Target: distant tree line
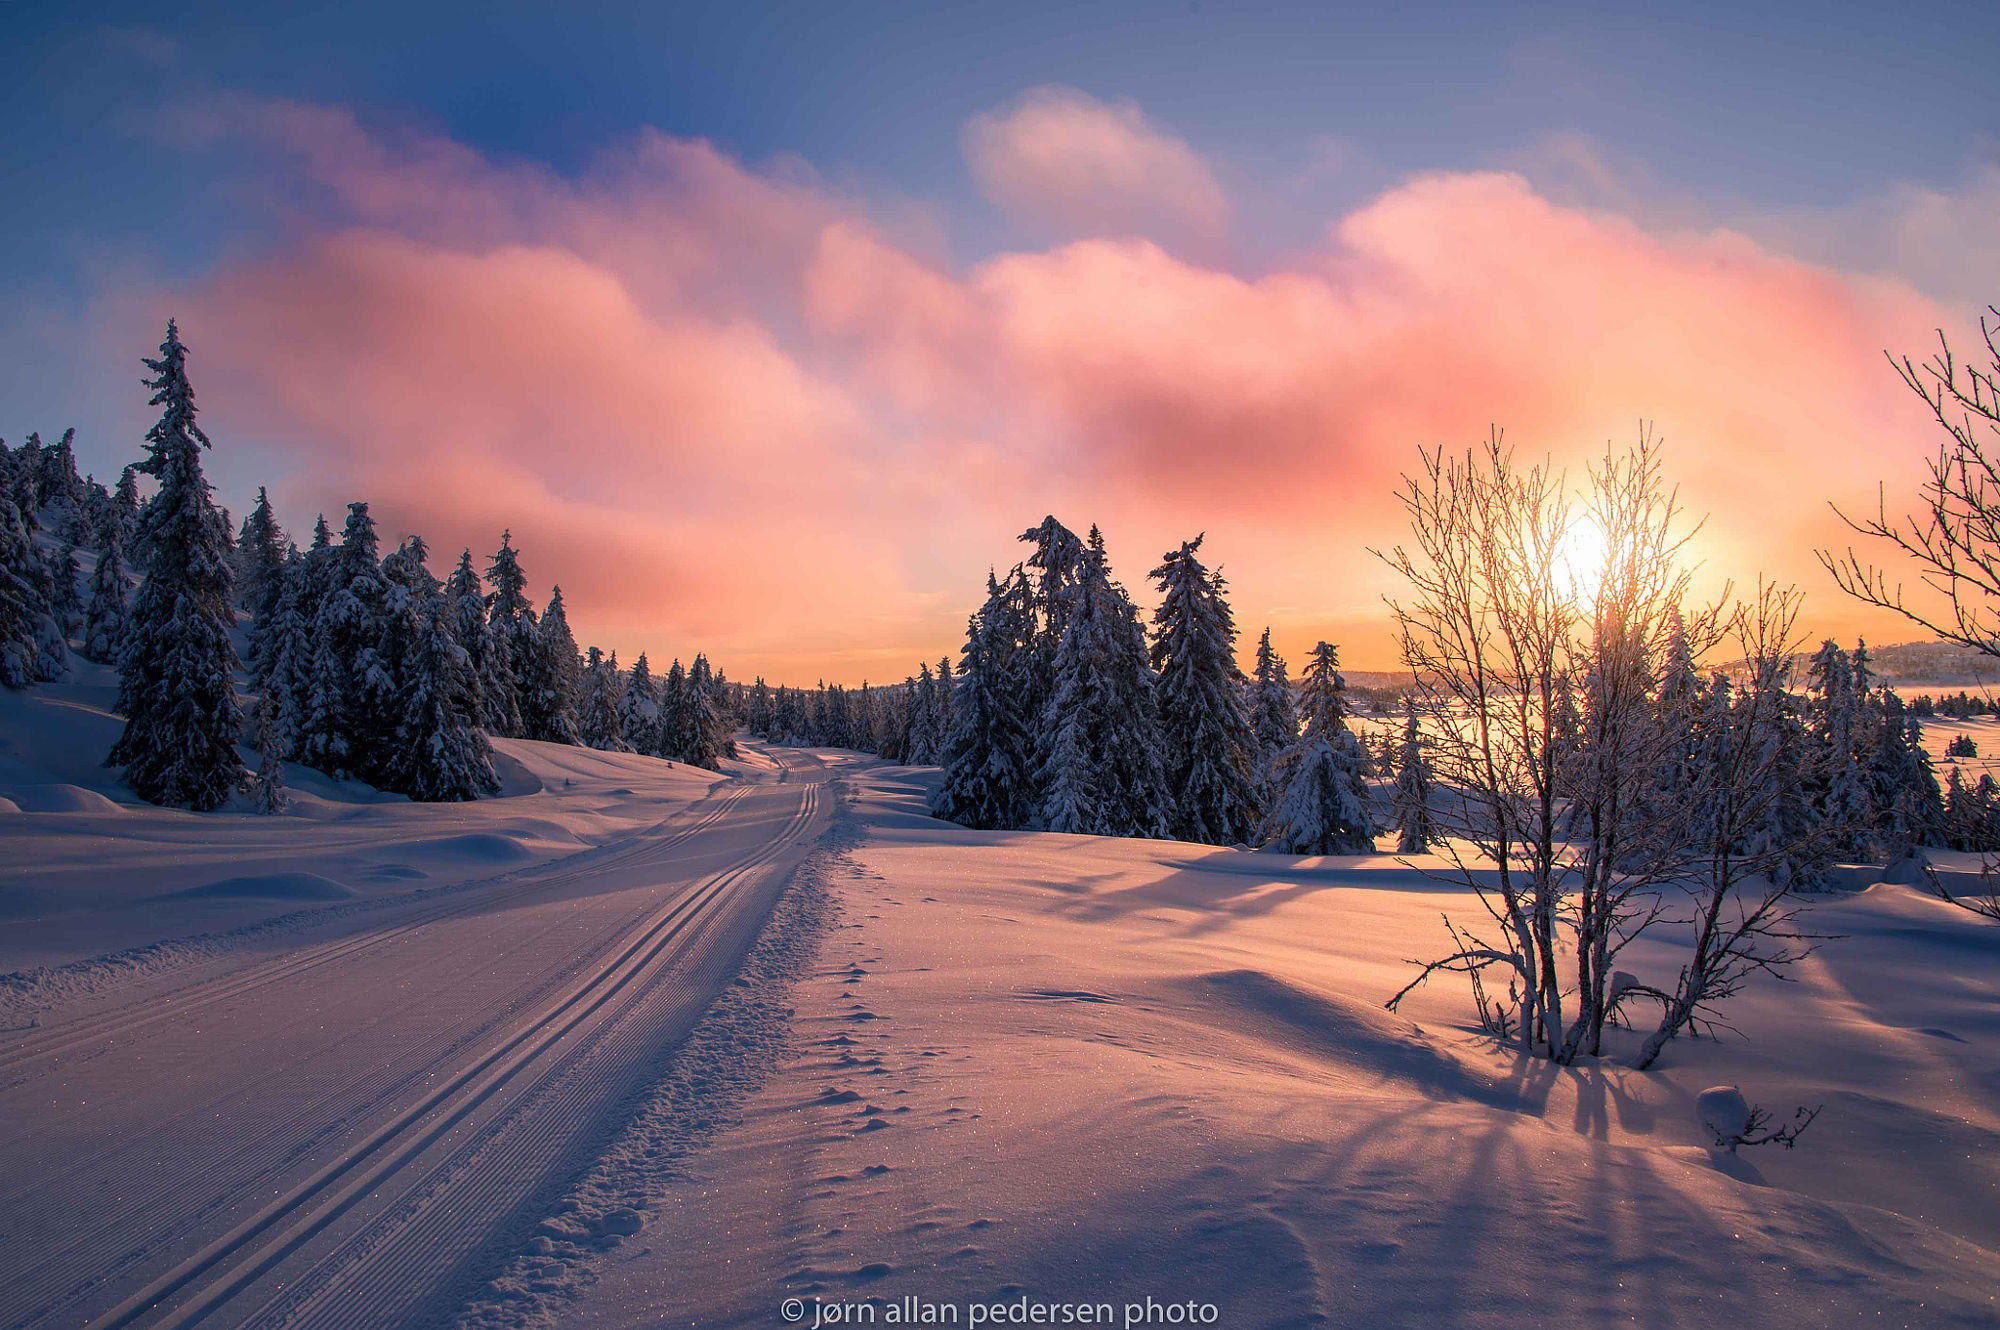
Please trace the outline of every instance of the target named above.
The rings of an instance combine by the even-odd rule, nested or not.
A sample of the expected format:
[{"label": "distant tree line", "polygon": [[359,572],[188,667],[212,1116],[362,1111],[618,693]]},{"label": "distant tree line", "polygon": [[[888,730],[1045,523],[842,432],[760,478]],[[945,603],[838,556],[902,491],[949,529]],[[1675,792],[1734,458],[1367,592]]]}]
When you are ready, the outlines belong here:
[{"label": "distant tree line", "polygon": [[753,736],[783,745],[841,748],[870,753],[899,764],[935,765],[953,728],[956,684],[949,659],[939,659],[935,673],[927,662],[900,684],[877,688],[864,681],[857,689],[820,682],[812,689],[768,685],[760,676],[740,692],[739,707],[745,727]]},{"label": "distant tree line", "polygon": [[1991,699],[1971,695],[1965,690],[1960,690],[1956,695],[1942,694],[1935,698],[1928,694],[1920,694],[1907,705],[1911,715],[1927,719],[1941,716],[1961,720],[1984,715],[2000,715],[2000,708]]}]

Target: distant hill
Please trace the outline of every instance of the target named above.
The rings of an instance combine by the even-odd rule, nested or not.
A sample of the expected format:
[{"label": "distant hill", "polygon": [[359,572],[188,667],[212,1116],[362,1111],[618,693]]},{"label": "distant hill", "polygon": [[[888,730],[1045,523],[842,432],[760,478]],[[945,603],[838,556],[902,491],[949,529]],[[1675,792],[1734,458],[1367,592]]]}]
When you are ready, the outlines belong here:
[{"label": "distant hill", "polygon": [[1415,675],[1408,671],[1376,671],[1343,669],[1342,674],[1350,686],[1376,690],[1399,691],[1409,689],[1415,683]]},{"label": "distant hill", "polygon": [[[2000,687],[2000,660],[1954,643],[1932,641],[1868,646],[1871,668],[1879,681],[1900,686],[1971,688],[1982,685]],[[1349,686],[1366,694],[1381,693],[1385,698],[1412,687],[1414,676],[1407,671],[1342,670]],[[1812,653],[1805,650],[1792,657],[1794,686],[1803,685]],[[1733,661],[1713,667],[1735,676],[1741,672],[1742,661]],[[1841,644],[1851,650],[1851,642]]]},{"label": "distant hill", "polygon": [[[2000,684],[2000,660],[1954,643],[1931,641],[1868,647],[1871,666],[1881,681],[1899,685],[1947,685],[1966,687],[1982,684]],[[1801,679],[1811,653],[1801,653],[1796,659],[1797,677]]]}]

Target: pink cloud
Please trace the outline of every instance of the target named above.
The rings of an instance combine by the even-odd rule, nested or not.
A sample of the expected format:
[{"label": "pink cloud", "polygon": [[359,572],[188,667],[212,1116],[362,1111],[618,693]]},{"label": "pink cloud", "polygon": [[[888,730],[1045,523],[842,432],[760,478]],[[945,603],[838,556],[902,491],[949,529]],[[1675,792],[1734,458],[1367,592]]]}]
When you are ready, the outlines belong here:
[{"label": "pink cloud", "polygon": [[1315,250],[1252,276],[1222,271],[1135,236],[1085,239],[954,270],[796,169],[753,171],[707,146],[650,134],[575,181],[486,163],[452,143],[379,141],[342,114],[284,105],[258,131],[293,154],[346,220],[310,228],[275,255],[223,267],[180,300],[217,436],[261,440],[296,462],[287,495],[302,509],[368,496],[396,529],[422,529],[443,558],[466,542],[482,553],[511,524],[535,574],[562,582],[581,631],[624,652],[711,650],[734,675],[892,677],[954,648],[986,567],[1019,557],[1011,536],[1050,509],[1079,525],[1099,519],[1134,590],[1157,551],[1201,528],[1230,571],[1245,625],[1273,622],[1294,654],[1323,632],[1346,639],[1355,665],[1391,664],[1377,567],[1362,550],[1398,537],[1391,485],[1422,445],[1468,445],[1497,421],[1523,449],[1578,463],[1649,417],[1665,435],[1690,508],[1715,514],[1703,548],[1741,576],[1763,569],[1813,585],[1823,621],[1846,631],[1867,621],[1820,588],[1809,544],[1835,535],[1825,498],[1865,499],[1876,476],[1906,480],[1930,444],[1923,417],[1879,360],[1882,346],[1921,346],[1939,311],[1903,286],[1802,264],[1729,232],[1651,232],[1618,215],[1556,206],[1512,174],[1418,177],[1335,222]]},{"label": "pink cloud", "polygon": [[1071,88],[1045,87],[1032,90],[1006,111],[977,115],[965,126],[962,141],[968,163],[985,196],[1018,221],[1040,234],[1058,236],[1145,235],[1213,243],[1227,230],[1229,202],[1206,162],[1185,141],[1153,124],[1134,103],[1107,104]]}]

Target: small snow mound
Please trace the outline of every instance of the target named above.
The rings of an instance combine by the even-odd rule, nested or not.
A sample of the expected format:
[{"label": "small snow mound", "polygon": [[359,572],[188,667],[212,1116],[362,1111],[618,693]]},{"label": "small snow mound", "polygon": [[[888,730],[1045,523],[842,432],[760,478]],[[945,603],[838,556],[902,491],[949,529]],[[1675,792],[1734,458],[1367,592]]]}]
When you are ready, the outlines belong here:
[{"label": "small snow mound", "polygon": [[1734,1086],[1718,1086],[1705,1089],[1696,1097],[1695,1106],[1696,1117],[1718,1147],[1729,1148],[1740,1142],[1749,1129],[1750,1109],[1740,1090]]},{"label": "small snow mound", "polygon": [[0,813],[17,813],[22,811],[19,805],[12,800],[4,797],[0,797]]},{"label": "small snow mound", "polygon": [[12,787],[7,794],[16,811],[35,813],[117,813],[122,811],[119,805],[102,794],[72,784],[56,783]]},{"label": "small snow mound", "polygon": [[170,894],[176,899],[233,898],[259,898],[283,900],[334,900],[351,898],[356,894],[345,886],[317,874],[306,872],[282,872],[269,874],[236,877]]},{"label": "small snow mound", "polygon": [[398,845],[397,850],[400,855],[431,860],[451,860],[493,864],[516,863],[534,857],[532,852],[512,837],[497,833],[466,833]]},{"label": "small snow mound", "polygon": [[1921,888],[1928,885],[1928,859],[1920,852],[1903,857],[1883,871],[1881,880],[1889,884]]}]

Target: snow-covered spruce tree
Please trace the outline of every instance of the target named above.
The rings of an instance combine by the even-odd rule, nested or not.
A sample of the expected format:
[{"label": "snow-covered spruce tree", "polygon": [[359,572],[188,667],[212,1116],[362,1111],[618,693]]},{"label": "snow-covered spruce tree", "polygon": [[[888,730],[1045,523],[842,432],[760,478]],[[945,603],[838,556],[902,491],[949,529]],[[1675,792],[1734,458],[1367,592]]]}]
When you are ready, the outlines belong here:
[{"label": "snow-covered spruce tree", "polygon": [[878,702],[868,681],[864,679],[854,703],[854,718],[855,746],[860,750],[872,753],[879,753],[879,730],[880,718]]},{"label": "snow-covered spruce tree", "polygon": [[1923,845],[1937,843],[1944,823],[1943,795],[1930,759],[1922,747],[1921,724],[1909,715],[1893,689],[1881,689],[1878,702],[1879,722],[1875,727],[1868,765],[1871,800],[1877,811],[1876,834],[1890,861],[1901,859]]},{"label": "snow-covered spruce tree", "polygon": [[118,536],[130,556],[136,554],[134,543],[141,535],[141,505],[137,485],[138,468],[134,465],[128,465],[122,469],[119,480],[112,494],[112,509]]},{"label": "snow-covered spruce tree", "polygon": [[[934,677],[934,686],[930,744],[934,762],[941,764],[954,724],[954,715],[956,679],[949,657],[940,657]],[[850,746],[859,747],[859,742],[851,739]],[[852,729],[851,713],[848,719]]]},{"label": "snow-covered spruce tree", "polygon": [[1970,789],[1966,786],[1961,769],[1955,764],[1948,769],[1944,798],[1945,802],[1944,843],[1947,848],[1959,851],[1968,851],[1974,848],[1971,842],[1970,811]]},{"label": "snow-covered spruce tree", "polygon": [[98,560],[92,574],[81,634],[81,654],[87,659],[100,664],[115,664],[126,630],[132,579],[115,528],[108,524],[101,537]]},{"label": "snow-covered spruce tree", "polygon": [[[1743,817],[1745,829],[1739,849],[1758,863],[1773,883],[1784,890],[1811,890],[1821,886],[1832,863],[1837,836],[1817,808],[1814,786],[1818,746],[1808,722],[1806,706],[1790,686],[1788,661],[1765,662],[1735,700],[1737,710],[1756,717],[1758,745],[1751,753],[1755,771],[1762,772],[1770,788]],[[1697,717],[1697,734],[1712,735],[1720,731],[1724,700],[1731,692],[1726,680],[1719,676],[1708,684],[1708,700]]]},{"label": "snow-covered spruce tree", "polygon": [[674,760],[687,762],[694,746],[686,672],[679,659],[675,657],[661,683],[660,715],[661,739],[661,756]]},{"label": "snow-covered spruce tree", "polygon": [[806,696],[802,689],[788,688],[781,689],[775,711],[776,719],[774,723],[783,743],[790,744],[803,743],[808,720],[809,709]]},{"label": "snow-covered spruce tree", "polygon": [[746,697],[745,710],[745,723],[750,732],[757,737],[767,739],[772,738],[773,704],[772,692],[761,675],[756,677]]},{"label": "snow-covered spruce tree", "polygon": [[1954,766],[1955,790],[1948,807],[1959,849],[1984,854],[2000,851],[2000,787],[1989,773],[1983,774],[1978,782],[1968,787]]},{"label": "snow-covered spruce tree", "polygon": [[9,476],[9,496],[19,509],[24,521],[32,525],[41,505],[40,487],[41,459],[44,450],[38,431],[31,431],[14,457]]},{"label": "snow-covered spruce tree", "polygon": [[917,679],[907,675],[902,684],[887,690],[883,703],[883,713],[876,751],[885,761],[900,765],[907,765]]},{"label": "snow-covered spruce tree", "polygon": [[651,756],[663,756],[659,687],[651,672],[647,654],[641,651],[619,693],[618,705],[621,734],[634,751]]},{"label": "snow-covered spruce tree", "polygon": [[49,599],[51,615],[60,634],[65,637],[79,629],[82,623],[84,604],[78,588],[78,540],[75,523],[67,523],[66,533],[54,551],[48,565]]},{"label": "snow-covered spruce tree", "polygon": [[302,714],[314,647],[312,635],[314,621],[308,614],[311,592],[309,557],[294,548],[289,551],[274,610],[268,624],[258,623],[257,630],[269,639],[270,667],[263,689],[276,705],[275,732],[280,755],[290,761],[298,758]]},{"label": "snow-covered spruce tree", "polygon": [[427,567],[428,548],[420,535],[412,535],[380,562],[380,573],[384,589],[382,634],[376,650],[392,685],[388,705],[388,725],[395,731],[400,732],[402,704],[419,639],[428,615],[438,612],[442,602],[442,585]]},{"label": "snow-covered spruce tree", "polygon": [[238,663],[228,634],[233,618],[225,529],[200,468],[200,450],[210,443],[197,424],[194,395],[186,373],[185,350],[171,321],[158,358],[144,362],[153,371],[151,404],[164,412],[146,436],[149,450],[144,466],[160,486],[145,512],[141,535],[147,554],[146,574],[133,605],[121,661],[119,707],[127,722],[109,757],[144,800],[205,811],[219,806],[243,782],[245,771],[235,745],[242,724],[231,680]]},{"label": "snow-covered spruce tree", "polygon": [[698,653],[681,682],[682,701],[680,723],[682,728],[683,760],[691,765],[708,770],[719,770],[722,759],[733,754],[734,746],[727,733],[727,723],[717,702],[710,666],[704,655]]},{"label": "snow-covered spruce tree", "polygon": [[904,747],[904,761],[910,765],[935,765],[940,759],[935,747],[936,725],[936,685],[928,663],[923,663],[913,685],[910,698],[909,735]]},{"label": "snow-covered spruce tree", "polygon": [[390,624],[389,587],[378,558],[379,539],[366,502],[351,502],[340,543],[331,561],[328,592],[318,614],[317,630],[330,644],[340,689],[333,700],[343,759],[328,773],[341,776],[355,775],[380,784],[390,755],[396,743],[398,681],[383,648]]},{"label": "snow-covered spruce tree", "polygon": [[454,626],[457,614],[441,597],[432,597],[415,610],[417,632],[406,663],[399,702],[398,742],[385,768],[385,784],[420,802],[461,802],[495,792],[499,787],[488,739],[479,726],[477,679],[470,657],[458,643]]},{"label": "snow-covered spruce tree", "polygon": [[953,728],[939,762],[944,776],[931,799],[933,815],[975,829],[1014,829],[1025,825],[1031,813],[1032,739],[1026,707],[1026,653],[1030,649],[1029,592],[1021,568],[1017,566],[1004,586],[989,572],[987,600],[970,619],[956,687]]},{"label": "snow-covered spruce tree", "polygon": [[1393,782],[1399,778],[1401,771],[1402,740],[1400,733],[1392,726],[1385,725],[1378,731],[1375,749],[1370,756],[1376,775],[1380,778]]},{"label": "snow-covered spruce tree", "polygon": [[1303,725],[1301,736],[1279,756],[1273,767],[1274,802],[1263,825],[1263,848],[1282,853],[1318,855],[1367,853],[1372,851],[1375,828],[1369,812],[1368,757],[1358,737],[1348,726],[1344,679],[1338,670],[1336,648],[1323,641],[1316,646],[1304,675],[1301,702]]},{"label": "snow-covered spruce tree", "polygon": [[1122,587],[1110,575],[1101,534],[1092,527],[1074,584],[1066,590],[1059,616],[1065,629],[1054,659],[1052,685],[1040,722],[1046,742],[1037,760],[1038,826],[1052,831],[1119,836],[1166,837],[1169,810],[1155,682],[1138,613]]},{"label": "snow-covered spruce tree", "polygon": [[[1029,715],[1043,715],[1054,688],[1055,659],[1065,632],[1071,590],[1081,575],[1085,543],[1050,514],[1040,524],[1022,533],[1020,540],[1034,547],[1023,566],[1032,574],[1029,650],[1023,664]],[[1036,780],[1045,763],[1048,734],[1037,731]],[[1039,806],[1040,789],[1031,796]]]},{"label": "snow-covered spruce tree", "polygon": [[579,732],[585,746],[604,751],[623,752],[636,751],[624,736],[623,715],[620,707],[623,677],[617,665],[615,653],[608,657],[595,645],[588,649],[578,713]]},{"label": "snow-covered spruce tree", "polygon": [[276,723],[277,706],[267,695],[256,706],[255,744],[259,755],[259,765],[253,780],[253,791],[257,812],[267,815],[281,814],[288,807],[289,799],[284,783]]},{"label": "snow-covered spruce tree", "polygon": [[488,663],[481,676],[485,690],[487,726],[495,733],[504,737],[521,737],[524,732],[521,673],[530,659],[529,646],[533,639],[533,616],[525,592],[525,575],[511,541],[511,531],[503,531],[502,543],[485,573],[493,589],[488,597]]},{"label": "snow-covered spruce tree", "polygon": [[333,543],[331,530],[323,514],[316,518],[313,538],[299,565],[295,608],[287,633],[280,671],[290,678],[290,686],[280,691],[280,725],[287,759],[326,773],[344,769],[349,751],[346,724],[346,686],[338,655],[321,626],[322,615],[337,582],[339,552]]},{"label": "snow-covered spruce tree", "polygon": [[522,650],[516,659],[520,669],[520,705],[524,734],[527,738],[572,745],[582,743],[575,710],[580,690],[581,663],[575,639],[568,625],[561,588],[556,586],[532,636],[521,635]]},{"label": "snow-covered spruce tree", "polygon": [[1905,795],[1908,802],[1908,823],[1915,831],[1920,845],[1941,844],[1948,826],[1943,799],[1943,791],[1935,766],[1924,744],[1922,724],[1914,715],[1906,720],[1906,749],[1911,756]]},{"label": "snow-covered spruce tree", "polygon": [[497,674],[498,661],[489,624],[484,586],[467,547],[444,585],[442,592],[451,618],[455,638],[472,662],[479,722],[483,728],[503,733],[509,718],[504,708],[512,690]]},{"label": "snow-covered spruce tree", "polygon": [[1399,837],[1397,849],[1398,854],[1415,854],[1424,852],[1438,835],[1431,807],[1431,780],[1429,768],[1423,752],[1420,723],[1413,706],[1407,706],[1401,747],[1396,764],[1393,810]]},{"label": "snow-covered spruce tree", "polygon": [[85,493],[84,483],[78,473],[74,453],[75,428],[67,428],[56,444],[42,450],[37,479],[37,490],[40,503],[45,506],[73,511],[83,500]]},{"label": "snow-covered spruce tree", "polygon": [[252,613],[245,664],[251,689],[267,691],[278,657],[284,648],[281,606],[288,589],[288,564],[295,551],[270,512],[266,491],[260,487],[258,504],[244,523],[235,558],[244,603]]},{"label": "snow-covered spruce tree", "polygon": [[1654,694],[1655,726],[1657,730],[1657,769],[1650,788],[1643,793],[1646,800],[1656,806],[1669,806],[1685,798],[1693,777],[1695,711],[1705,691],[1685,616],[1677,611],[1671,618],[1664,660]]},{"label": "snow-covered spruce tree", "polygon": [[[243,604],[259,617],[267,613],[281,590],[281,578],[286,560],[287,537],[276,519],[269,500],[267,488],[260,485],[256,503],[244,521],[238,537],[234,565]],[[248,664],[253,682],[259,683],[268,672],[268,661],[260,667],[254,641]]]},{"label": "snow-covered spruce tree", "polygon": [[1808,668],[1807,691],[1812,700],[1816,756],[1812,764],[1818,814],[1830,827],[1834,852],[1851,857],[1865,854],[1877,816],[1866,768],[1868,707],[1856,680],[1853,658],[1829,638],[1814,654]]},{"label": "snow-covered spruce tree", "polygon": [[1272,646],[1268,626],[1260,637],[1251,697],[1250,720],[1256,746],[1255,769],[1260,780],[1266,779],[1271,762],[1298,738],[1299,724],[1296,704],[1284,659]]},{"label": "snow-covered spruce tree", "polygon": [[293,744],[293,761],[329,774],[343,774],[351,769],[346,676],[340,664],[338,651],[330,636],[315,626],[309,627],[304,644],[303,668]]},{"label": "snow-covered spruce tree", "polygon": [[1167,553],[1151,575],[1163,594],[1156,613],[1151,662],[1156,672],[1166,775],[1171,798],[1170,827],[1177,839],[1223,845],[1249,842],[1258,824],[1259,802],[1254,773],[1258,744],[1242,702],[1244,681],[1235,659],[1236,630],[1220,573],[1211,574],[1198,558],[1202,535]]},{"label": "snow-covered spruce tree", "polygon": [[47,568],[13,499],[0,494],[0,684],[12,689],[59,678],[66,663],[53,647],[62,637],[50,599]]},{"label": "snow-covered spruce tree", "polygon": [[[697,653],[690,675],[690,681],[708,700],[708,714],[703,720],[708,738],[709,751],[717,761],[733,759],[738,755],[734,737],[738,719],[729,704],[728,689],[721,674],[713,669],[705,654]],[[843,729],[849,745],[853,743],[852,719],[844,689],[842,693]]]}]

